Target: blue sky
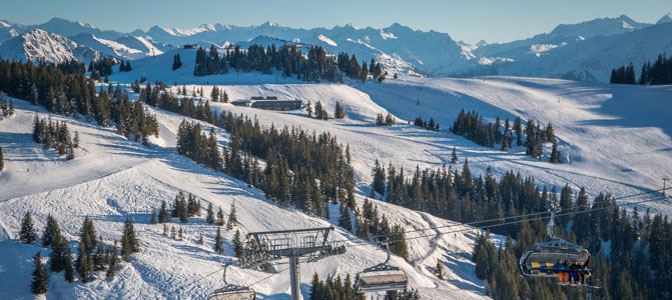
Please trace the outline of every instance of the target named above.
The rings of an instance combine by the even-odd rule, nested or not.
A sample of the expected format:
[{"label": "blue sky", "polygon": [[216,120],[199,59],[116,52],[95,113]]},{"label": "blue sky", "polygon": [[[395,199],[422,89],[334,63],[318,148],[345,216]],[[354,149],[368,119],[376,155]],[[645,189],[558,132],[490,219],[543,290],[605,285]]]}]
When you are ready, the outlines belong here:
[{"label": "blue sky", "polygon": [[7,0],[1,5],[0,18],[24,24],[34,24],[41,23],[55,16],[90,23],[102,29],[111,29],[127,32],[138,28],[147,29],[154,25],[185,28],[194,27],[204,23],[217,23],[241,25],[251,25],[271,21],[285,26],[305,28],[334,26],[350,23],[363,27],[370,26],[380,28],[396,22],[421,30],[434,30],[448,33],[455,39],[473,43],[481,39],[491,42],[526,38],[538,33],[551,31],[558,23],[574,23],[602,17],[615,17],[625,14],[637,21],[654,23],[662,16],[672,10],[672,0],[557,0],[553,1],[541,0],[442,0],[361,0],[357,1],[349,0],[287,0],[283,1],[263,0],[239,1],[217,0],[116,0],[112,1],[90,0]]}]

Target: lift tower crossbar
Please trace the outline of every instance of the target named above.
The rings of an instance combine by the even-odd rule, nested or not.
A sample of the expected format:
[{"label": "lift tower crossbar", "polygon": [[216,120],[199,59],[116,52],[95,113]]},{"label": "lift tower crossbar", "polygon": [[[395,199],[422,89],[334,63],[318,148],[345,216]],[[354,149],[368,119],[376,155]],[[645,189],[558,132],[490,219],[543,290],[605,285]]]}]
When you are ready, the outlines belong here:
[{"label": "lift tower crossbar", "polygon": [[328,241],[329,233],[335,229],[333,227],[313,228],[292,230],[288,230],[257,232],[248,233],[247,236],[253,240],[256,246],[253,254],[256,258],[256,260],[248,262],[248,266],[258,265],[267,262],[284,258],[289,258],[290,269],[291,297],[292,300],[301,300],[299,264],[303,256],[305,261],[314,261],[325,257],[344,253],[345,249],[344,245],[338,245]]}]

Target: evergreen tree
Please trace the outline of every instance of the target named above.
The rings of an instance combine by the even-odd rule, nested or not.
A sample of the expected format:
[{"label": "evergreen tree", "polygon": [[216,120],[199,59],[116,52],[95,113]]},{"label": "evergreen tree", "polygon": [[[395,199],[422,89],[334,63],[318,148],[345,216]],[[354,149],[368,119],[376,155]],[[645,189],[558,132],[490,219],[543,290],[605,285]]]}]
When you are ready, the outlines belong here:
[{"label": "evergreen tree", "polygon": [[557,148],[557,143],[554,142],[552,148],[552,152],[550,158],[550,162],[553,163],[562,163],[562,158],[560,153]]},{"label": "evergreen tree", "polygon": [[158,220],[159,223],[165,223],[169,222],[169,218],[167,210],[167,208],[165,200],[163,200],[162,203],[161,207],[159,211]]},{"label": "evergreen tree", "polygon": [[203,245],[204,243],[203,237],[202,233],[199,233],[199,237],[197,243],[199,245]]},{"label": "evergreen tree", "polygon": [[217,235],[216,233],[214,248],[215,252],[220,253],[224,252],[223,251],[222,239],[221,234],[221,227],[217,227]]},{"label": "evergreen tree", "polygon": [[42,240],[44,247],[49,247],[53,245],[53,243],[59,240],[61,236],[61,233],[59,227],[55,218],[49,214],[47,217],[47,222],[43,233]]},{"label": "evergreen tree", "polygon": [[173,72],[174,71],[180,68],[182,65],[180,58],[179,53],[174,55],[174,59],[172,67]]},{"label": "evergreen tree", "polygon": [[223,226],[225,223],[223,210],[222,209],[220,205],[217,215],[217,219],[216,224],[219,226]]},{"label": "evergreen tree", "polygon": [[229,216],[226,228],[228,229],[226,230],[231,230],[237,223],[238,222],[237,217],[237,213],[235,203],[234,201],[231,205],[230,213]]},{"label": "evergreen tree", "polygon": [[443,267],[443,265],[438,259],[435,267],[434,270],[434,275],[439,279],[444,279],[443,272],[444,272]]},{"label": "evergreen tree", "polygon": [[42,257],[40,252],[37,252],[33,259],[34,263],[34,269],[32,274],[33,278],[31,283],[31,287],[33,294],[46,294],[48,287],[48,283],[49,277],[46,268],[42,262]]},{"label": "evergreen tree", "polygon": [[345,114],[341,105],[339,101],[338,103],[337,101],[335,109],[335,115],[334,113],[335,118],[339,119],[343,119],[345,116]]},{"label": "evergreen tree", "polygon": [[459,160],[457,155],[456,152],[456,147],[453,147],[453,149],[451,155],[451,162],[455,164],[458,163]]},{"label": "evergreen tree", "polygon": [[64,259],[64,269],[65,271],[64,276],[66,281],[72,283],[70,282],[74,282],[75,278],[75,270],[73,266],[73,263],[72,250],[70,246],[66,240],[67,246],[68,247],[66,247],[63,255]]},{"label": "evergreen tree", "polygon": [[212,224],[215,222],[214,215],[213,207],[212,203],[209,203],[207,210],[206,217],[206,222]]},{"label": "evergreen tree", "polygon": [[233,242],[235,256],[240,259],[243,256],[244,248],[242,240],[240,231],[238,229],[234,235]]},{"label": "evergreen tree", "polygon": [[110,254],[109,260],[109,264],[106,273],[106,278],[109,279],[113,279],[115,276],[116,270],[118,269],[119,259],[119,250],[117,244],[117,242],[115,241],[109,252]]},{"label": "evergreen tree", "polygon": [[1,172],[4,168],[4,160],[2,147],[0,147],[0,170]]},{"label": "evergreen tree", "polygon": [[124,224],[124,228],[121,243],[121,254],[125,261],[130,261],[130,254],[139,252],[139,241],[136,236],[133,223],[128,217]]},{"label": "evergreen tree", "polygon": [[36,240],[36,233],[33,224],[32,217],[29,211],[24,216],[19,234],[19,241],[23,243],[30,244],[34,243]]}]

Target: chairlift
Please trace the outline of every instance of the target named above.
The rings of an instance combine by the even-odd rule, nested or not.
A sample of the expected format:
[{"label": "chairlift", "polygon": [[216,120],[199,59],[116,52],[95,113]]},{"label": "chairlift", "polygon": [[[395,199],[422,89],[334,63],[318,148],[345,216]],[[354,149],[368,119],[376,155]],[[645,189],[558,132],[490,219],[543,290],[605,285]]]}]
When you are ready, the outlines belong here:
[{"label": "chairlift", "polygon": [[576,261],[582,268],[571,270],[573,272],[581,273],[586,277],[590,277],[590,270],[586,267],[590,259],[591,255],[588,250],[579,245],[568,242],[555,236],[553,232],[553,228],[555,215],[555,210],[551,210],[551,221],[547,224],[547,229],[550,240],[542,243],[538,243],[522,255],[519,263],[522,274],[527,277],[559,277],[560,272],[570,272],[570,270],[564,269],[558,269],[553,266],[558,260],[572,263]]},{"label": "chairlift", "polygon": [[402,290],[406,289],[408,282],[406,273],[398,267],[390,266],[388,263],[390,259],[389,243],[386,243],[387,258],[383,263],[367,268],[357,274],[357,281],[356,286],[359,292],[377,292]]},{"label": "chairlift", "polygon": [[223,274],[224,287],[217,289],[208,296],[207,300],[255,300],[256,296],[256,292],[248,287],[235,285],[227,283],[226,278],[226,270],[229,265],[228,263],[224,265]]}]

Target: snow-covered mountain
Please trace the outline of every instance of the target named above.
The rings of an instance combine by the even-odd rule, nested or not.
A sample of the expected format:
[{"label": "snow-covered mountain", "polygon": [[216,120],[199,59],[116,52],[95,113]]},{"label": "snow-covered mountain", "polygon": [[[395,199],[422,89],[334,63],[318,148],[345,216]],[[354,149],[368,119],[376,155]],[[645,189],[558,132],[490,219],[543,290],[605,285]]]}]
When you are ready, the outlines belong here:
[{"label": "snow-covered mountain", "polygon": [[81,22],[71,21],[56,17],[55,17],[46,22],[38,25],[34,25],[27,27],[30,29],[38,28],[50,32],[58,34],[65,37],[71,37],[83,33],[88,33],[104,39],[113,40],[122,36],[124,34],[111,30],[101,30],[89,24],[85,24]]},{"label": "snow-covered mountain", "polygon": [[670,12],[659,19],[656,24],[659,24],[668,23],[672,22],[672,12]]},{"label": "snow-covered mountain", "polygon": [[[504,43],[487,43],[483,41],[473,45],[453,40],[449,34],[432,31],[415,30],[397,23],[381,29],[369,27],[361,28],[351,24],[329,28],[302,29],[282,26],[276,23],[268,22],[254,26],[241,26],[218,24],[207,24],[188,29],[154,26],[145,31],[139,29],[127,34],[109,30],[101,30],[91,25],[55,18],[43,24],[25,27],[7,22],[0,23],[0,41],[17,35],[30,28],[39,28],[68,37],[108,55],[126,59],[136,59],[148,56],[155,56],[185,44],[214,45],[220,46],[235,44],[245,46],[256,43],[267,45],[272,44],[295,43],[321,46],[333,53],[345,52],[356,55],[360,62],[377,59],[390,74],[464,77],[495,74],[587,80],[606,81],[611,69],[632,62],[638,64],[644,61],[654,59],[668,49],[666,45],[672,43],[672,37],[665,35],[665,30],[656,26],[672,23],[672,13],[664,16],[654,25],[638,22],[624,15],[612,18],[601,18],[575,24],[560,24],[550,32],[539,34],[527,39]],[[600,44],[614,45],[621,42],[626,49],[607,57],[613,48],[605,49]],[[652,27],[659,28],[652,31],[645,30]]]},{"label": "snow-covered mountain", "polygon": [[100,59],[102,55],[100,52],[86,46],[81,45],[65,37],[39,29],[34,29],[15,37],[5,42],[0,45],[0,57],[12,60],[24,60],[39,61],[55,63],[61,63],[73,60],[88,62],[92,60]]},{"label": "snow-covered mountain", "polygon": [[96,37],[95,35],[88,33],[82,33],[69,38],[80,45],[86,46],[108,56],[126,59],[136,59],[145,57],[148,55],[140,50],[131,48],[121,43]]}]

